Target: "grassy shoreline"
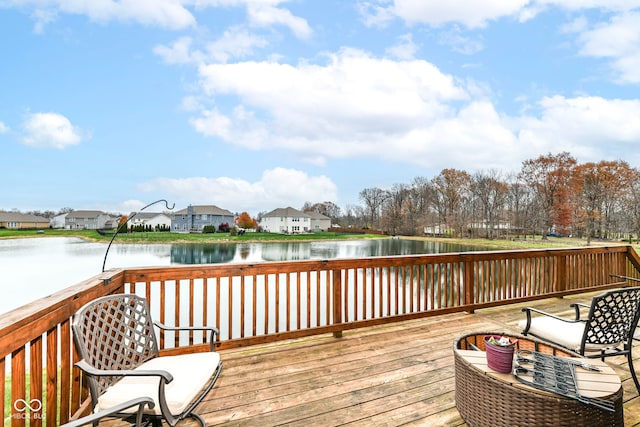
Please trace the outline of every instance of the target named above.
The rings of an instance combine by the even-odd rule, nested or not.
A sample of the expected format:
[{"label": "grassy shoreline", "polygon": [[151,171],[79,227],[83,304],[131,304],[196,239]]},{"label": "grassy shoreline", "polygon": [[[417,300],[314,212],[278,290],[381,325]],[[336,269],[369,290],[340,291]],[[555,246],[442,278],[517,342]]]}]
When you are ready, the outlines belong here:
[{"label": "grassy shoreline", "polygon": [[[235,236],[228,233],[212,233],[208,234],[196,233],[150,232],[137,232],[133,233],[119,233],[113,243],[155,244],[190,243],[206,244],[211,243],[253,243],[297,241],[355,240],[387,238],[389,237],[376,234],[358,234],[326,232],[290,235],[275,233],[247,233]],[[14,230],[0,229],[0,240],[6,239],[29,238],[62,237],[75,237],[94,242],[109,242],[113,238],[113,234],[103,235],[94,230],[61,230],[49,229],[40,231],[34,230]]]}]

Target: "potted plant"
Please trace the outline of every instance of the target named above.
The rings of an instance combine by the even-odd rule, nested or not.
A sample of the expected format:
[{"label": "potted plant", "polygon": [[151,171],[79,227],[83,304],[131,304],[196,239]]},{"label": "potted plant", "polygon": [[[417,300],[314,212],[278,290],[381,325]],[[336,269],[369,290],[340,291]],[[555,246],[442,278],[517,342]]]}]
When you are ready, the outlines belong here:
[{"label": "potted plant", "polygon": [[507,373],[511,372],[513,360],[514,351],[517,340],[506,336],[494,335],[488,335],[484,337],[487,362],[488,367],[493,370],[502,373]]}]

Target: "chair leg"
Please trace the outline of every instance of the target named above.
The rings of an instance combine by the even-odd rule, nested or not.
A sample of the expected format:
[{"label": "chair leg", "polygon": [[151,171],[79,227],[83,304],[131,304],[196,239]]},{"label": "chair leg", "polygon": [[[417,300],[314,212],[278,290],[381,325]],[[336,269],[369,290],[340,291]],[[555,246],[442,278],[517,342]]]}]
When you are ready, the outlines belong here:
[{"label": "chair leg", "polygon": [[189,414],[189,417],[196,419],[200,424],[202,427],[206,427],[206,424],[204,420],[199,414],[193,412]]},{"label": "chair leg", "polygon": [[640,384],[633,365],[633,360],[631,348],[630,348],[628,354],[627,352],[627,356],[629,368],[637,390],[640,396]]}]

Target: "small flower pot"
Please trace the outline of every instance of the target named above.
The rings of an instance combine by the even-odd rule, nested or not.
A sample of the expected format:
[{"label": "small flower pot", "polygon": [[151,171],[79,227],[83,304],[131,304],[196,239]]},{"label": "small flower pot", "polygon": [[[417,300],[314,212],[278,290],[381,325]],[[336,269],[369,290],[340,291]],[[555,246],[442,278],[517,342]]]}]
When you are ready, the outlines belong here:
[{"label": "small flower pot", "polygon": [[503,373],[507,373],[511,372],[512,368],[515,345],[518,340],[510,340],[509,345],[498,345],[488,342],[492,337],[497,340],[499,340],[500,336],[493,336],[489,335],[484,337],[487,364],[489,368],[497,372]]}]

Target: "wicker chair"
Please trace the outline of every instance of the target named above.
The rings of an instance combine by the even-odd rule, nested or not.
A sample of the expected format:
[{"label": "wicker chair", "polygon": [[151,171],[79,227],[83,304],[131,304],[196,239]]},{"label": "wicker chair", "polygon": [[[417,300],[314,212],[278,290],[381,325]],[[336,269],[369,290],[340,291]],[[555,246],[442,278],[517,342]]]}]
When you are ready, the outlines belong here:
[{"label": "wicker chair", "polygon": [[[204,427],[205,423],[201,416],[193,411],[212,388],[219,377],[222,367],[219,354],[214,351],[214,341],[219,332],[215,327],[195,327],[173,328],[152,321],[146,299],[133,294],[117,294],[99,298],[83,306],[75,315],[72,324],[74,342],[81,360],[76,364],[87,376],[94,412],[104,411],[141,396],[153,397],[153,408],[145,409],[145,417],[158,426],[163,420],[171,426],[186,418],[194,418]],[[166,330],[191,330],[208,331],[210,351],[172,356],[160,356],[154,326]],[[136,411],[134,407],[114,415],[126,418]]]},{"label": "wicker chair", "polygon": [[[519,322],[523,335],[531,335],[568,349],[588,358],[599,358],[603,360],[607,357],[613,356],[626,355],[633,380],[640,394],[640,385],[633,366],[632,349],[634,334],[640,315],[640,287],[633,287],[608,291],[593,298],[590,305],[576,303],[570,305],[575,311],[575,319],[567,319],[532,308],[523,308],[527,318]],[[581,318],[580,308],[589,308],[588,318]],[[542,316],[532,316],[533,312]]]},{"label": "wicker chair", "polygon": [[61,425],[61,427],[78,427],[90,425],[96,426],[101,420],[106,418],[115,416],[115,415],[134,407],[138,408],[135,414],[135,427],[141,427],[145,425],[143,416],[146,405],[151,409],[154,407],[153,399],[149,397],[139,397],[123,403],[107,410],[100,411]]}]

